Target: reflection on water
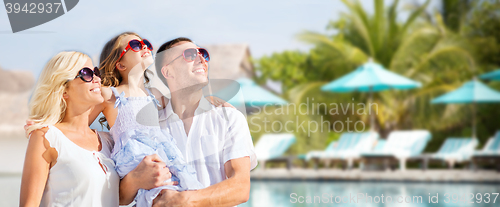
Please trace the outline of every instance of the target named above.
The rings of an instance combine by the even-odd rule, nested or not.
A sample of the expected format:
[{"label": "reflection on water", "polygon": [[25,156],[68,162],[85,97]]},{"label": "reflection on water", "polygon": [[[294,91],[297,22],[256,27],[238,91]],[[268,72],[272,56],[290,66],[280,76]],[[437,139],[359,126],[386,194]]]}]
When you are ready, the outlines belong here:
[{"label": "reflection on water", "polygon": [[[493,204],[493,199],[497,196],[491,193],[500,193],[500,185],[478,184],[429,183],[402,183],[362,182],[337,182],[293,181],[252,181],[251,188],[250,198],[248,202],[240,206],[248,207],[277,206],[289,207],[290,206],[349,206],[378,207],[382,206],[403,207],[452,206],[500,206],[500,195]],[[432,199],[439,203],[429,203],[429,197],[439,195]],[[489,196],[490,202],[485,204]],[[471,193],[477,196],[473,199]],[[368,197],[366,196],[371,196],[371,203]],[[407,203],[402,199],[406,199]]]},{"label": "reflection on water", "polygon": [[[440,206],[458,206],[465,207],[471,206],[475,207],[492,206],[500,206],[500,196],[497,197],[495,203],[492,202],[495,197],[492,193],[500,193],[500,185],[496,184],[464,184],[442,183],[394,183],[372,182],[330,182],[298,181],[252,181],[251,188],[250,198],[248,202],[239,206],[248,207],[277,207],[281,206],[285,207],[298,206],[345,206],[380,207],[384,206],[393,207],[417,207]],[[3,207],[18,206],[21,177],[20,175],[6,176],[0,175],[0,206]],[[372,197],[372,202],[369,202],[365,199],[357,200],[358,192]],[[429,203],[429,192],[432,196],[439,195],[437,203]],[[480,199],[470,199],[471,193],[475,194],[479,193],[484,196]],[[397,203],[397,199],[401,196],[411,202],[409,203]],[[418,203],[411,203],[412,197],[416,199],[421,196],[422,200]],[[384,201],[388,201],[389,195],[393,201],[392,203],[382,202],[382,194],[384,197]],[[490,193],[490,203],[484,203],[488,200],[484,193]],[[448,203],[445,203],[446,200],[445,193],[450,194]],[[311,203],[307,203],[307,196],[311,199]],[[324,203],[324,201],[333,202],[334,203]],[[346,203],[342,203],[342,197]],[[453,203],[454,199],[459,202]],[[465,203],[472,201],[476,203]],[[469,197],[463,197],[464,194]]]}]

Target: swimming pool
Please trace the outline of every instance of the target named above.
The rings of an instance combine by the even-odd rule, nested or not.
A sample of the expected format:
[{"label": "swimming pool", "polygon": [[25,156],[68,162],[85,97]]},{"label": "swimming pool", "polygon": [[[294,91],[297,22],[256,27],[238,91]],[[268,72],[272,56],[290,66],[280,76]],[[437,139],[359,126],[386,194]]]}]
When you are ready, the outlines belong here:
[{"label": "swimming pool", "polygon": [[[496,196],[492,193],[500,193],[500,184],[494,184],[446,183],[423,183],[383,182],[357,182],[331,181],[327,182],[315,181],[252,181],[251,186],[250,198],[248,202],[239,206],[246,207],[285,207],[318,206],[351,206],[374,207],[386,206],[393,207],[417,207],[440,206],[457,206],[466,207],[471,206],[475,207],[492,206],[500,206],[500,195],[496,199],[494,204],[493,201]],[[0,176],[0,206],[5,207],[18,206],[20,184],[21,178],[19,174],[14,176]],[[429,203],[429,197],[433,200],[439,203]],[[488,193],[490,198],[490,202],[486,204],[487,198]],[[472,200],[470,199],[471,193],[476,197]],[[479,199],[478,193],[483,196]],[[474,203],[466,203],[470,201],[474,201]],[[445,194],[449,194],[447,199]],[[393,202],[388,203],[389,199]],[[481,199],[482,203],[478,203]]]},{"label": "swimming pool", "polygon": [[[352,206],[373,207],[377,206],[412,207],[443,206],[500,206],[500,184],[442,183],[429,183],[375,182],[311,181],[252,181],[250,197],[249,201],[241,206],[247,207],[276,206],[290,207],[294,206]],[[473,195],[475,199],[471,199]]]}]

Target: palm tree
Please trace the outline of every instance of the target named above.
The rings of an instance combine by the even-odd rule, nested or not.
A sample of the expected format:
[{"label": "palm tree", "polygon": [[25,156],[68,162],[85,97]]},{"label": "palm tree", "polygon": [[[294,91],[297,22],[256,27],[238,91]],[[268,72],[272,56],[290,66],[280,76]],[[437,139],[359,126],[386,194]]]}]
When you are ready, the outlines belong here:
[{"label": "palm tree", "polygon": [[[380,111],[377,116],[377,127],[381,134],[386,134],[392,130],[396,129],[421,127],[431,129],[438,129],[452,126],[464,120],[465,113],[461,106],[436,106],[430,105],[430,99],[448,90],[458,87],[462,82],[471,78],[475,73],[475,61],[473,56],[469,53],[466,39],[448,29],[444,24],[440,14],[434,15],[434,23],[420,19],[428,4],[429,0],[410,13],[409,17],[403,22],[398,22],[398,13],[396,9],[399,1],[395,0],[388,8],[384,8],[384,0],[375,0],[375,10],[372,17],[363,9],[359,1],[342,0],[349,9],[349,13],[342,14],[341,20],[329,23],[329,27],[338,31],[335,35],[328,35],[308,31],[298,35],[301,40],[315,45],[310,57],[311,64],[310,73],[325,74],[321,77],[332,79],[318,79],[322,81],[329,81],[344,75],[371,58],[390,70],[423,83],[423,88],[411,91],[391,91],[378,93],[375,98]],[[301,93],[307,96],[321,95],[318,88],[302,87],[310,91]],[[367,97],[358,93],[357,98],[363,99]],[[295,99],[303,100],[304,96]]]}]

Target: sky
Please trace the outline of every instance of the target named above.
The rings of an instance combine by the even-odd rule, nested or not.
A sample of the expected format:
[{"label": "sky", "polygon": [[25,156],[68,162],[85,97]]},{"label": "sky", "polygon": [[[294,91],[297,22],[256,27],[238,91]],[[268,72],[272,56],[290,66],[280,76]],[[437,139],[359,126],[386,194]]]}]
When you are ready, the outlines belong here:
[{"label": "sky", "polygon": [[[312,46],[301,42],[296,38],[298,34],[306,30],[326,33],[326,26],[329,21],[338,19],[342,12],[347,12],[347,9],[340,0],[254,0],[250,1],[232,0],[205,1],[199,0],[183,1],[159,0],[135,1],[131,0],[109,1],[85,0],[79,2],[73,9],[62,16],[49,22],[21,32],[13,33],[5,10],[0,10],[0,31],[1,45],[5,46],[0,52],[0,67],[6,70],[25,70],[32,71],[37,77],[46,62],[53,56],[61,51],[75,50],[86,53],[96,61],[102,48],[107,41],[119,33],[126,31],[132,31],[151,41],[155,48],[167,41],[180,36],[190,37],[199,45],[239,43],[245,43],[249,45],[252,57],[257,58],[286,50],[308,50]],[[373,9],[373,1],[363,0],[363,6],[371,12]],[[399,2],[401,9],[406,4],[414,2],[423,2],[423,0],[404,0]],[[433,1],[428,9],[436,9],[439,1]],[[392,1],[386,1],[385,5],[389,5]]]}]

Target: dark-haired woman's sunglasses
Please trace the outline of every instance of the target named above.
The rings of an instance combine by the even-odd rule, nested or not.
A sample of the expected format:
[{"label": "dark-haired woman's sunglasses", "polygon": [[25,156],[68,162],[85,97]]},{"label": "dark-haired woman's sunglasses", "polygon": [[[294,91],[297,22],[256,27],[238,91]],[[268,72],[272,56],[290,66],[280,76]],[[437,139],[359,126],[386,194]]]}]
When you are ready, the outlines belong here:
[{"label": "dark-haired woman's sunglasses", "polygon": [[94,70],[91,69],[87,67],[83,68],[79,71],[77,76],[74,78],[80,78],[85,82],[92,82],[94,77],[94,75],[100,78],[100,72],[97,66],[96,68],[95,66]]},{"label": "dark-haired woman's sunglasses", "polygon": [[152,45],[148,40],[144,39],[141,41],[135,39],[128,41],[128,44],[124,49],[121,54],[119,59],[130,49],[135,52],[139,52],[143,47],[143,45],[146,45],[147,49],[149,49],[151,52],[153,49]]},{"label": "dark-haired woman's sunglasses", "polygon": [[185,61],[187,62],[191,62],[195,60],[198,54],[200,54],[204,59],[207,63],[210,59],[210,58],[209,54],[207,50],[203,48],[188,48],[183,51],[183,54],[177,57],[167,64],[168,65],[180,57],[183,56]]}]

